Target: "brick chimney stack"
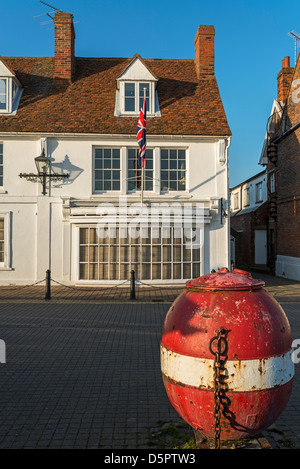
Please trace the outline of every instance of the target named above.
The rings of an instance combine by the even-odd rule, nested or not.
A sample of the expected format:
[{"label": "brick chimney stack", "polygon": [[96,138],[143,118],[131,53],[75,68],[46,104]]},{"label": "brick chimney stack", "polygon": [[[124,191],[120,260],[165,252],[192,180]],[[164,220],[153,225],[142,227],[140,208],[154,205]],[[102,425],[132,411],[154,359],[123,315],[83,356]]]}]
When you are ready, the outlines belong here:
[{"label": "brick chimney stack", "polygon": [[215,31],[214,26],[210,25],[200,25],[197,32],[194,43],[195,43],[195,64],[197,79],[212,76],[214,76],[214,39]]},{"label": "brick chimney stack", "polygon": [[287,56],[282,60],[282,68],[278,74],[277,77],[278,97],[278,101],[283,103],[284,104],[285,104],[288,94],[289,89],[291,82],[294,70],[294,68],[290,66],[290,58],[291,57]]},{"label": "brick chimney stack", "polygon": [[61,79],[63,81],[72,82],[73,74],[74,74],[75,62],[74,50],[75,34],[72,13],[57,12],[54,19],[55,31],[55,61],[54,74],[55,78]]}]

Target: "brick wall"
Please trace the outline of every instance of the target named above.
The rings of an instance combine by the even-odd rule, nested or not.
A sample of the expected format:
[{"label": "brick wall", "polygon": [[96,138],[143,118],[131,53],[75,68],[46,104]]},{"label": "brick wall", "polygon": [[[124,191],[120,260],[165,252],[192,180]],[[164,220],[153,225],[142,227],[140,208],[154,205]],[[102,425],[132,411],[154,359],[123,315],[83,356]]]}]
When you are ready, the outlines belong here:
[{"label": "brick wall", "polygon": [[232,229],[238,232],[238,237],[235,237],[236,241],[235,248],[235,261],[236,267],[249,267],[255,265],[255,229],[267,229],[267,203],[263,203],[257,210],[247,213],[231,217],[230,224]]},{"label": "brick wall", "polygon": [[75,35],[72,15],[69,13],[65,13],[57,12],[54,20],[55,28],[55,78],[61,79],[65,81],[71,82],[73,77],[75,61],[74,54],[74,47]]},{"label": "brick wall", "polygon": [[[300,126],[296,130],[282,138],[278,143],[277,178],[277,254],[294,257],[300,257]],[[298,82],[300,78],[300,59],[299,57],[290,88],[283,117],[283,122],[285,122],[285,131],[289,129],[300,121],[300,88]]]},{"label": "brick wall", "polygon": [[294,70],[294,68],[290,66],[290,59],[289,57],[285,57],[282,61],[282,68],[280,71],[277,76],[278,96],[278,101],[285,103],[286,99],[287,99]]},{"label": "brick wall", "polygon": [[200,25],[197,32],[195,39],[195,64],[196,72],[198,79],[203,78],[214,75],[214,39],[215,31],[214,26],[210,25]]}]

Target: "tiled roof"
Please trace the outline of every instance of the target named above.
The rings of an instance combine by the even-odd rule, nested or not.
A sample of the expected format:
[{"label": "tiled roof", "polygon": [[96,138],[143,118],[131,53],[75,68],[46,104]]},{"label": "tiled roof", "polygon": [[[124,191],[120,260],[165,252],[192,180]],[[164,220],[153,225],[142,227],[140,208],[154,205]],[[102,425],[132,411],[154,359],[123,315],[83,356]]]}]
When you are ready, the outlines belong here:
[{"label": "tiled roof", "polygon": [[[24,87],[24,90],[16,116],[0,116],[0,132],[86,133],[109,134],[136,134],[137,117],[114,117],[116,81],[132,59],[114,58],[76,58],[76,74],[72,85],[60,84],[53,78],[54,70],[54,58],[45,58],[5,57],[5,62],[14,72]],[[193,60],[143,59],[146,65],[158,79],[157,87],[161,117],[152,117],[147,119],[147,134],[166,135],[231,135],[215,77],[197,80]]]}]

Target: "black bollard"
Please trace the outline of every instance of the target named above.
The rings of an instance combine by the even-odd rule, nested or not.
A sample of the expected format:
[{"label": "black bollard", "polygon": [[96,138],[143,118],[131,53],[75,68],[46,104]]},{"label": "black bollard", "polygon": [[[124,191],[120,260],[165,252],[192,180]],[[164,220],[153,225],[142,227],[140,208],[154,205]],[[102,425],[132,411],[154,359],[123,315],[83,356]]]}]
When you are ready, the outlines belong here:
[{"label": "black bollard", "polygon": [[45,300],[50,300],[51,298],[51,271],[48,269],[46,272],[46,287],[45,296]]},{"label": "black bollard", "polygon": [[131,271],[130,286],[130,299],[136,299],[135,294],[135,271],[133,270]]}]

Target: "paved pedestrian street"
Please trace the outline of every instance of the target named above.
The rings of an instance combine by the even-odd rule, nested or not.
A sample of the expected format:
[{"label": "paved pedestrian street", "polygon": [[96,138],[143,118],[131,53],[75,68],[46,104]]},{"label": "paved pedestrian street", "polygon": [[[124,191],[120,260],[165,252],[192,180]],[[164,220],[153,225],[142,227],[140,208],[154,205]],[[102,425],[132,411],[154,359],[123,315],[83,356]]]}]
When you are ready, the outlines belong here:
[{"label": "paved pedestrian street", "polygon": [[[104,302],[90,301],[66,302],[35,300],[20,301],[16,295],[15,301],[0,301],[0,339],[6,343],[6,363],[0,363],[0,448],[89,448],[122,449],[153,448],[153,435],[162,424],[178,423],[180,419],[168,400],[162,382],[160,368],[160,340],[162,325],[170,304],[169,302],[131,301]],[[286,409],[275,424],[264,433],[274,446],[300,448],[300,405],[299,401],[300,379],[299,363],[295,365],[296,371],[292,396]],[[300,311],[299,284],[289,282],[278,285],[282,305],[290,321],[295,339],[300,338]],[[277,285],[271,279],[267,286],[276,294]]]}]

